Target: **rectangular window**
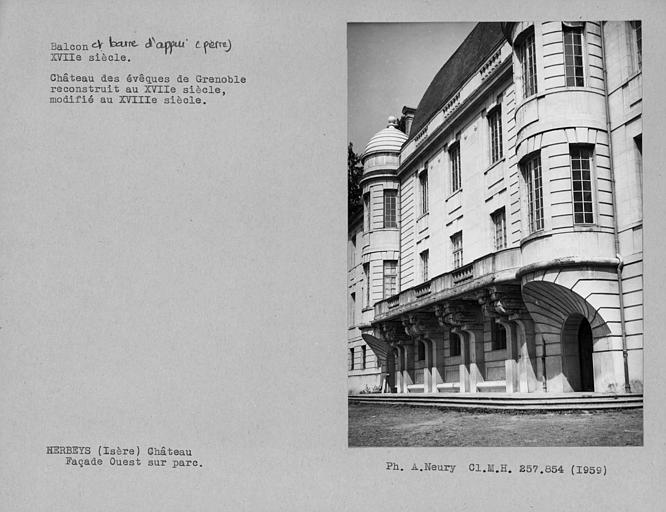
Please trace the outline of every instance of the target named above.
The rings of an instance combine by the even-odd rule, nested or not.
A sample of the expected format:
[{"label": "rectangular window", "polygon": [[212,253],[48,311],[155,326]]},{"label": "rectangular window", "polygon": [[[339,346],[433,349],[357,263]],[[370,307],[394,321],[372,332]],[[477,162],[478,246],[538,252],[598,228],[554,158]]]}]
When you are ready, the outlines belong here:
[{"label": "rectangular window", "polygon": [[349,250],[349,257],[348,261],[350,269],[354,267],[356,264],[356,234],[354,234],[350,237]]},{"label": "rectangular window", "polygon": [[419,185],[420,191],[421,209],[420,211],[421,215],[427,214],[429,210],[428,199],[428,176],[427,163],[426,168],[419,176]]},{"label": "rectangular window", "polygon": [[495,212],[491,215],[494,229],[494,246],[495,250],[500,250],[506,248],[507,244],[506,229],[506,222],[505,209],[501,208]]},{"label": "rectangular window", "polygon": [[420,361],[425,359],[425,355],[426,348],[425,344],[421,341],[417,341],[417,360]]},{"label": "rectangular window", "polygon": [[643,176],[642,153],[642,133],[634,138],[635,146],[636,152],[635,150],[636,160],[636,166],[638,173],[640,179],[641,191],[643,187]]},{"label": "rectangular window", "polygon": [[590,224],[594,222],[593,215],[593,202],[591,182],[591,162],[592,152],[589,148],[579,147],[571,147],[571,154],[572,185],[573,195],[574,224]]},{"label": "rectangular window", "polygon": [[364,344],[361,348],[361,354],[362,358],[361,363],[361,367],[364,371],[365,370],[367,366],[367,348]]},{"label": "rectangular window", "polygon": [[427,250],[420,253],[421,267],[421,276],[422,282],[424,282],[428,281],[428,267],[429,251]]},{"label": "rectangular window", "polygon": [[450,166],[451,176],[451,193],[455,192],[461,188],[461,175],[460,152],[460,143],[455,143],[451,149],[449,149]]},{"label": "rectangular window", "polygon": [[527,98],[537,93],[537,77],[536,66],[535,43],[534,33],[532,32],[522,39],[522,41],[517,48],[518,57],[521,63],[522,77],[522,84],[523,98]]},{"label": "rectangular window", "polygon": [[370,306],[370,272],[369,263],[363,264],[363,268],[365,284],[365,290],[364,307],[366,308]]},{"label": "rectangular window", "polygon": [[384,228],[397,228],[397,190],[384,190]]},{"label": "rectangular window", "polygon": [[491,163],[494,163],[501,159],[503,154],[502,139],[501,107],[498,106],[491,111],[488,115],[490,145]]},{"label": "rectangular window", "polygon": [[370,211],[370,197],[369,193],[363,194],[363,200],[364,222],[364,228],[366,232],[370,230],[371,226]]},{"label": "rectangular window", "polygon": [[582,36],[582,27],[571,27],[563,26],[564,53],[565,61],[566,86],[584,86],[584,72],[583,59]]},{"label": "rectangular window", "polygon": [[522,166],[527,190],[529,221],[529,227],[530,233],[543,229],[544,225],[543,202],[542,181],[540,159],[538,154],[525,161]]},{"label": "rectangular window", "polygon": [[348,314],[349,312],[349,319],[348,317],[350,327],[355,325],[356,297],[355,293],[353,291],[350,295],[349,309]]},{"label": "rectangular window", "polygon": [[449,335],[450,357],[461,356],[461,341],[459,335],[450,331]]},{"label": "rectangular window", "polygon": [[397,261],[384,261],[383,270],[384,271],[383,278],[383,297],[386,298],[393,296],[397,293]]},{"label": "rectangular window", "polygon": [[642,21],[631,21],[630,24],[632,32],[632,36],[633,52],[636,65],[635,67],[635,71],[640,71],[642,68]]},{"label": "rectangular window", "polygon": [[350,370],[354,370],[355,368],[355,360],[354,348],[350,348],[349,351],[350,360],[349,367]]},{"label": "rectangular window", "polygon": [[506,330],[503,325],[498,322],[493,318],[491,318],[491,336],[492,350],[501,350],[506,349],[507,345],[507,334]]},{"label": "rectangular window", "polygon": [[452,249],[453,263],[453,269],[458,268],[462,266],[463,262],[463,253],[462,232],[459,232],[451,236]]}]

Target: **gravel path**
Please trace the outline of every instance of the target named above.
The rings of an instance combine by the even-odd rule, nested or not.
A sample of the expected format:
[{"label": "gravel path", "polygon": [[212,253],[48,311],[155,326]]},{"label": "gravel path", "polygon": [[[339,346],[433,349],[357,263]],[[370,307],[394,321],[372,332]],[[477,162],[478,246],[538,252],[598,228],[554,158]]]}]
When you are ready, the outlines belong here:
[{"label": "gravel path", "polygon": [[643,409],[604,411],[583,411],[560,413],[511,413],[455,411],[436,408],[378,404],[351,404],[349,406],[349,429],[348,438],[350,447],[363,446],[483,446],[488,447],[511,446],[641,446],[643,442]]}]

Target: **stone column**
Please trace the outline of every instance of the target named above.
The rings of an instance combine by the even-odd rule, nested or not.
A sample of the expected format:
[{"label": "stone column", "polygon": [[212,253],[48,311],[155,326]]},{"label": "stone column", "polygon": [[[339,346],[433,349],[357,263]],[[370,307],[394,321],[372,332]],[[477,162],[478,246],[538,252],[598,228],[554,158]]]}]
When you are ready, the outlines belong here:
[{"label": "stone column", "polygon": [[469,392],[473,393],[477,393],[477,384],[484,381],[485,365],[483,334],[483,330],[470,325],[466,325],[460,328],[467,334],[467,338],[469,350],[469,362],[468,366],[469,372]]},{"label": "stone column", "polygon": [[517,328],[517,337],[519,356],[518,364],[519,382],[519,388],[520,392],[531,392],[538,391],[540,387],[538,378],[535,372],[535,363],[536,355],[534,339],[534,331],[531,320],[516,315],[511,317]]},{"label": "stone column", "polygon": [[403,369],[402,373],[403,389],[404,394],[409,392],[408,386],[414,383],[409,373],[409,368],[413,366],[413,344],[402,345],[403,353]]},{"label": "stone column", "polygon": [[503,326],[506,331],[507,340],[505,366],[505,376],[506,392],[511,393],[515,392],[519,390],[519,373],[517,357],[518,348],[517,347],[517,327],[514,322],[509,321],[501,317],[496,318],[496,320],[499,324]]},{"label": "stone column", "polygon": [[438,392],[437,385],[439,381],[443,382],[443,377],[440,373],[438,367],[439,361],[437,355],[437,343],[435,339],[431,339],[431,344],[430,350],[431,356],[431,369],[432,383],[431,392],[436,393]]},{"label": "stone column", "polygon": [[470,392],[469,360],[469,347],[468,334],[461,330],[455,328],[450,331],[459,336],[461,345],[461,361],[459,365],[459,389],[460,393],[466,393]]},{"label": "stone column", "polygon": [[403,361],[403,352],[402,347],[398,346],[396,348],[397,353],[395,370],[396,388],[397,393],[403,393],[403,381],[402,377]]},{"label": "stone column", "polygon": [[479,319],[479,306],[473,301],[454,300],[435,306],[435,313],[441,325],[450,328],[453,333],[459,335],[461,340],[461,362],[459,368],[460,392],[477,392],[476,383],[483,381],[483,326]]},{"label": "stone column", "polygon": [[425,350],[425,364],[423,370],[423,393],[437,392],[434,363],[435,357],[434,358],[435,345],[433,341],[441,332],[441,329],[434,314],[426,310],[427,311],[419,311],[404,315],[402,321],[405,332],[409,337],[416,351],[419,343],[423,343]]}]

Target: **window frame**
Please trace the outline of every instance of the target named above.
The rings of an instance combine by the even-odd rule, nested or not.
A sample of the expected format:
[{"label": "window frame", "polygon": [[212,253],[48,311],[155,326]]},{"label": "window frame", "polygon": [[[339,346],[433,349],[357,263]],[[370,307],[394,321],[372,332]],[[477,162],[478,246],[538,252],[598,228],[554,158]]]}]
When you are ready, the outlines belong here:
[{"label": "window frame", "polygon": [[369,308],[370,306],[370,263],[363,263],[363,269],[365,284],[364,305],[364,309]]},{"label": "window frame", "polygon": [[499,104],[489,110],[486,116],[487,118],[488,126],[490,158],[490,164],[492,165],[500,161],[503,157],[503,134],[502,111],[501,104]]},{"label": "window frame", "polygon": [[515,44],[516,49],[521,71],[521,85],[522,99],[525,100],[537,94],[538,94],[538,79],[536,49],[536,42],[534,26],[532,26],[523,33],[520,38]]},{"label": "window frame", "polygon": [[505,207],[502,207],[491,213],[491,218],[493,229],[494,250],[499,251],[507,248],[508,244],[507,242],[506,223],[506,211]]},{"label": "window frame", "polygon": [[362,344],[361,349],[361,369],[366,371],[367,367],[367,346]]},{"label": "window frame", "polygon": [[421,340],[418,340],[416,359],[418,361],[424,361],[426,358],[426,347],[425,343]]},{"label": "window frame", "polygon": [[457,333],[449,332],[449,357],[457,357],[461,356],[462,352],[462,341],[461,336]]},{"label": "window frame", "polygon": [[458,140],[452,143],[448,149],[450,173],[450,193],[453,194],[462,189],[461,170],[461,159],[460,142]]},{"label": "window frame", "polygon": [[545,226],[544,203],[543,184],[543,175],[541,163],[540,153],[538,152],[530,155],[522,160],[520,166],[523,176],[527,192],[528,229],[530,234],[538,232],[543,230]]},{"label": "window frame", "polygon": [[630,34],[630,40],[631,56],[633,71],[635,73],[642,71],[642,20],[633,20],[628,22]]},{"label": "window frame", "polygon": [[463,266],[463,234],[461,230],[457,232],[450,236],[452,251],[451,249],[453,269],[457,269]]},{"label": "window frame", "polygon": [[[494,351],[502,350],[506,350],[507,346],[507,331],[505,327],[499,322],[495,318],[491,318],[491,350]],[[500,332],[504,334],[499,335]]]},{"label": "window frame", "polygon": [[429,278],[429,250],[427,249],[419,252],[420,260],[420,268],[421,282],[427,282]]},{"label": "window frame", "polygon": [[[563,50],[565,83],[566,87],[585,87],[586,80],[585,71],[585,29],[584,24],[562,24],[562,38]],[[575,39],[576,35],[579,39],[577,43],[574,39],[570,45],[567,41],[567,34],[572,34]],[[572,58],[574,63],[570,66],[567,62],[568,57]],[[580,48],[580,56],[575,53],[576,47]],[[580,58],[580,64],[576,65],[576,58]],[[574,53],[569,54],[568,51],[574,50]],[[573,75],[570,74],[570,69],[573,69]],[[574,83],[569,83],[571,79]]]},{"label": "window frame", "polygon": [[[398,260],[383,260],[383,298],[386,299],[398,293]],[[393,283],[392,285],[393,293],[387,293],[387,278],[392,278]],[[387,274],[387,268],[391,266],[386,264],[394,264],[393,269],[394,274]]]},{"label": "window frame", "polygon": [[349,370],[351,371],[355,370],[355,360],[354,347],[351,347],[349,350],[350,359]]},{"label": "window frame", "polygon": [[370,192],[363,193],[363,200],[364,222],[364,230],[368,233],[371,229],[371,215],[370,196]]},{"label": "window frame", "polygon": [[426,215],[429,211],[429,194],[428,171],[428,163],[426,162],[423,169],[419,172],[418,177],[419,182],[420,216]]},{"label": "window frame", "polygon": [[[574,225],[590,225],[595,223],[595,213],[594,174],[594,147],[587,145],[571,145],[569,153],[570,157],[571,182],[572,202],[572,215]],[[587,170],[582,167],[575,169],[574,164],[577,160],[581,163],[587,160]],[[581,194],[581,200],[576,200],[576,194]],[[581,221],[576,220],[579,214],[583,216]],[[578,155],[585,155],[586,159],[581,156],[576,157],[574,153]],[[586,193],[589,194],[589,199],[584,198]],[[580,174],[579,178],[576,177],[577,170]],[[583,177],[585,172],[587,172],[587,178]],[[577,183],[581,187],[577,191]],[[585,187],[586,183],[588,187],[586,191]],[[581,212],[576,210],[582,208]],[[586,208],[588,204],[590,208]]]},{"label": "window frame", "polygon": [[[398,228],[397,207],[397,189],[383,189],[383,229],[394,228]],[[389,200],[392,199],[392,209],[387,208],[387,200]],[[392,216],[392,222],[390,221]],[[393,215],[388,215],[391,213]]]}]

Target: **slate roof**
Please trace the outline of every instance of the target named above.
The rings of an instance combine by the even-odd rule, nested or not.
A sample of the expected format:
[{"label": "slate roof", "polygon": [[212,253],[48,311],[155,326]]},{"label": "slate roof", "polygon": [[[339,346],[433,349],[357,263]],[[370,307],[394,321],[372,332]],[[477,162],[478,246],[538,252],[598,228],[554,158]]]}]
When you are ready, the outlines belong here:
[{"label": "slate roof", "polygon": [[460,46],[438,72],[428,87],[417,107],[409,138],[412,139],[425,126],[428,121],[448,100],[483,63],[504,40],[501,22],[483,22],[477,24]]}]

